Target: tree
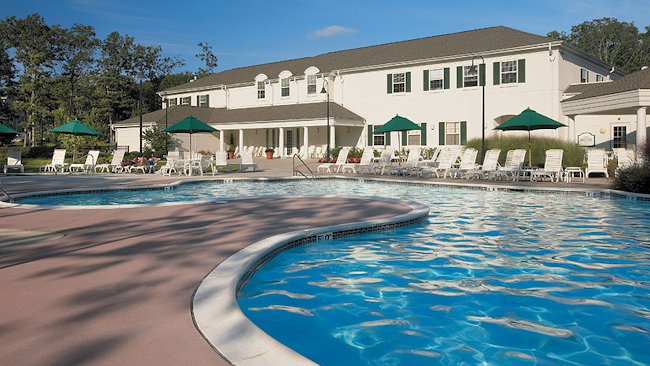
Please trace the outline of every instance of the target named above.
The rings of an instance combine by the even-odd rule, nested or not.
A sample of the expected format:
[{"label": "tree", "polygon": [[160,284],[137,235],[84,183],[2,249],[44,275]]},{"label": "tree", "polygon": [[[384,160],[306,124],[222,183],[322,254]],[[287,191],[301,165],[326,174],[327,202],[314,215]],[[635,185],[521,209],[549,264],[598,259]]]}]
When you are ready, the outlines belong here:
[{"label": "tree", "polygon": [[95,62],[94,55],[97,49],[99,42],[95,36],[95,32],[93,27],[76,24],[69,29],[62,29],[59,33],[61,48],[61,64],[62,74],[67,80],[66,92],[68,101],[68,109],[72,115],[78,118],[78,108],[75,108],[75,101],[77,94],[77,84],[81,78],[88,75],[92,68]]},{"label": "tree", "polygon": [[200,67],[197,73],[198,77],[203,77],[212,74],[214,69],[218,66],[217,63],[218,59],[214,54],[212,50],[212,46],[211,46],[206,42],[201,42],[197,45],[202,48],[200,53],[195,56],[205,63],[205,67]]},{"label": "tree", "polygon": [[[571,32],[567,34],[563,32],[553,31],[548,33],[548,37],[564,40],[570,45],[624,72],[630,72],[638,70],[650,61],[650,54],[643,48],[648,46],[643,41],[644,35],[640,34],[638,29],[633,23],[621,22],[613,18],[603,18],[585,22],[572,27]],[[648,34],[648,27],[645,32]]]}]

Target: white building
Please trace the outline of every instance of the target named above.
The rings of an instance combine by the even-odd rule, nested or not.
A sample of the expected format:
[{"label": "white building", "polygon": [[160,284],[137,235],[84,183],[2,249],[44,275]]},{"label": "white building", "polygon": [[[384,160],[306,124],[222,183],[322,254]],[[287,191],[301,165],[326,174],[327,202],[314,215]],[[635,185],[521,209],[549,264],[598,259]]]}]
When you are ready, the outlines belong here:
[{"label": "white building", "polygon": [[[228,70],[159,92],[160,97],[168,101],[167,121],[170,125],[189,115],[193,115],[221,131],[212,135],[194,135],[193,140],[194,150],[217,151],[232,143],[239,147],[257,146],[274,147],[279,157],[298,152],[301,147],[327,146],[327,128],[330,124],[330,146],[443,145],[465,144],[468,139],[495,136],[493,128],[528,107],[566,124],[570,127],[533,133],[577,141],[583,132],[597,131],[595,144],[610,148],[615,134],[620,134],[616,121],[626,124],[628,134],[635,131],[638,116],[611,111],[599,115],[581,110],[563,111],[574,106],[562,101],[586,89],[573,85],[616,80],[622,76],[618,71],[556,40],[504,27],[482,29],[328,53],[310,57]],[[424,131],[412,131],[401,136],[396,134],[375,135],[371,132],[397,114],[406,117],[422,126]],[[117,143],[137,150],[139,145],[139,122],[137,117],[114,124]],[[165,125],[165,110],[143,115],[144,126]],[[485,105],[485,131],[482,130],[483,92]],[[328,118],[328,94],[330,114]]]}]

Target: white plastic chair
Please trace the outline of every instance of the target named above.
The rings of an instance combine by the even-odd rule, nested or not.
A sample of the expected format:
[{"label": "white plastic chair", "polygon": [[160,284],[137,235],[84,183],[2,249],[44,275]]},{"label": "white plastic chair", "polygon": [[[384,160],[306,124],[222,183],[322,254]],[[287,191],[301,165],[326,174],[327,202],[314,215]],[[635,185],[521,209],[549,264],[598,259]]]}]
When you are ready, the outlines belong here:
[{"label": "white plastic chair", "polygon": [[231,164],[227,162],[227,152],[225,151],[217,151],[214,156],[214,160],[211,162],[210,166],[212,174],[213,176],[217,173],[219,169],[225,169],[226,172],[231,172]]},{"label": "white plastic chair", "polygon": [[258,166],[253,161],[252,153],[250,151],[244,150],[242,151],[241,152],[241,162],[239,166],[240,173],[241,172],[245,171],[243,170],[248,170],[248,168],[252,168],[253,171],[258,171]]},{"label": "white plastic chair", "polygon": [[448,169],[446,173],[448,173],[450,177],[457,178],[461,173],[461,175],[468,171],[476,168],[476,158],[478,154],[478,150],[473,148],[468,148],[463,153],[459,167],[452,167]]},{"label": "white plastic chair", "polygon": [[499,149],[491,149],[486,152],[482,166],[479,168],[472,169],[465,172],[465,179],[478,178],[485,179],[485,177],[496,171],[498,166],[498,160],[501,150]]},{"label": "white plastic chair", "polygon": [[505,163],[503,167],[498,167],[498,169],[490,173],[490,179],[494,178],[495,179],[502,177],[510,178],[511,177],[514,181],[525,163],[526,149],[516,149],[514,150],[510,150],[507,152],[506,159]]},{"label": "white plastic chair", "polygon": [[180,152],[176,150],[177,151],[169,151],[166,157],[165,165],[162,166],[158,172],[162,175],[166,175],[171,176],[172,172],[178,173],[177,169],[179,166]]},{"label": "white plastic chair", "polygon": [[4,167],[4,173],[6,174],[7,173],[9,169],[16,169],[20,170],[21,173],[24,172],[24,166],[22,163],[22,151],[10,150],[7,154],[7,163]]},{"label": "white plastic chair", "polygon": [[542,179],[547,176],[551,182],[559,182],[561,177],[563,168],[562,164],[563,160],[563,149],[551,149],[546,151],[546,156],[545,161],[544,168],[536,170],[531,173],[531,181],[535,181],[538,179]]},{"label": "white plastic chair", "polygon": [[111,163],[107,164],[96,164],[94,168],[95,172],[99,171],[102,172],[106,171],[107,172],[117,172],[122,170],[122,162],[126,153],[126,149],[122,149],[120,148],[115,151],[112,158]]},{"label": "white plastic chair", "polygon": [[317,169],[318,172],[322,172],[331,173],[336,172],[336,173],[340,172],[342,166],[347,163],[347,157],[350,149],[346,147],[340,149],[337,159],[336,163],[323,163],[318,166]]},{"label": "white plastic chair", "polygon": [[53,155],[51,163],[42,165],[39,169],[45,172],[49,172],[48,171],[56,173],[60,171],[63,172],[68,165],[65,161],[65,157],[66,149],[55,149]]},{"label": "white plastic chair", "polygon": [[607,169],[608,160],[606,155],[604,149],[589,149],[587,152],[587,167],[585,171],[585,177],[589,178],[590,174],[595,173],[603,173],[607,179],[609,176]]},{"label": "white plastic chair", "polygon": [[70,172],[79,172],[83,171],[87,173],[93,172],[97,164],[97,161],[99,157],[99,150],[92,150],[86,155],[86,159],[84,163],[76,163],[70,164],[68,168]]}]

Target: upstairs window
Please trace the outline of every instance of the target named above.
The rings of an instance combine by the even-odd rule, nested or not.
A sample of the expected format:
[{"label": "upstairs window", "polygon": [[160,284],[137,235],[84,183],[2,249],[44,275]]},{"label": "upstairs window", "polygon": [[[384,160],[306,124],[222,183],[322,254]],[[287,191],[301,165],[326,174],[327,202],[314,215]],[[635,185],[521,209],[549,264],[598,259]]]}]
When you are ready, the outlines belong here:
[{"label": "upstairs window", "polygon": [[209,107],[209,95],[205,94],[207,95],[201,95],[197,96],[197,105],[200,107]]},{"label": "upstairs window", "polygon": [[443,69],[431,69],[433,70],[429,70],[429,90],[438,90],[443,89],[444,85],[444,76]]},{"label": "upstairs window", "polygon": [[580,83],[585,83],[589,82],[589,74],[587,69],[583,68],[581,68],[580,71]]},{"label": "upstairs window", "polygon": [[180,105],[191,105],[191,97],[187,96],[189,97],[181,97],[180,100]]},{"label": "upstairs window", "polygon": [[257,99],[265,99],[265,83],[264,81],[261,81],[257,82]]},{"label": "upstairs window", "polygon": [[474,67],[470,66],[464,66],[463,71],[463,87],[469,87],[478,86],[478,66],[475,65]]},{"label": "upstairs window", "polygon": [[290,96],[289,78],[285,78],[281,79],[281,97],[286,97]]},{"label": "upstairs window", "polygon": [[317,76],[315,75],[308,75],[307,78],[307,94],[316,94],[317,90],[316,84],[317,78]]},{"label": "upstairs window", "polygon": [[517,83],[517,61],[509,61],[501,62],[501,84]]},{"label": "upstairs window", "polygon": [[397,73],[393,74],[393,93],[400,93],[405,92],[406,88],[406,82],[405,73]]}]

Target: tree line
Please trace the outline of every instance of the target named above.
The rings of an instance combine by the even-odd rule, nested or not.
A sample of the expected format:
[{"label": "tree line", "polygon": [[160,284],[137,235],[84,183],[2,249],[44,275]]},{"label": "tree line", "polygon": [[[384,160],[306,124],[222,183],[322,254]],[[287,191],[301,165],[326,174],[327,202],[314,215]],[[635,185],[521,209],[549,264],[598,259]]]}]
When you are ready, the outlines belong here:
[{"label": "tree line", "polygon": [[[142,94],[143,113],[159,109],[162,103],[156,92],[188,81],[194,76],[202,77],[212,73],[217,66],[217,59],[210,45],[202,42],[197,45],[200,50],[196,55],[204,65],[194,72],[187,71],[177,72],[186,63],[178,57],[165,56],[161,47],[138,44],[134,37],[116,32],[109,33],[104,39],[98,38],[92,26],[76,24],[68,28],[48,24],[39,14],[32,14],[24,18],[8,17],[0,22],[0,121],[22,131],[24,146],[37,146],[54,137],[47,133],[50,128],[73,119],[81,120],[100,132],[109,139],[109,124],[139,115],[138,103]],[[625,72],[631,72],[650,64],[650,25],[642,34],[633,23],[621,22],[612,18],[604,18],[577,24],[569,33],[552,31],[547,36],[563,40],[570,45]]]},{"label": "tree line", "polygon": [[51,136],[47,132],[50,128],[73,119],[79,119],[100,132],[108,139],[110,124],[139,114],[138,104],[142,94],[143,113],[160,109],[161,101],[156,92],[188,81],[195,75],[200,77],[212,73],[217,64],[217,59],[208,43],[199,43],[200,51],[196,56],[206,64],[195,72],[175,72],[186,63],[177,57],[164,56],[162,47],[138,44],[132,36],[112,32],[103,39],[98,38],[92,26],[76,24],[67,29],[57,25],[48,25],[40,15],[32,14],[22,19],[10,17],[0,21],[0,122],[10,125],[23,132],[23,145],[28,146],[42,145]]}]

